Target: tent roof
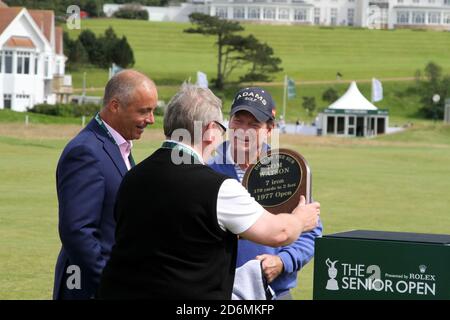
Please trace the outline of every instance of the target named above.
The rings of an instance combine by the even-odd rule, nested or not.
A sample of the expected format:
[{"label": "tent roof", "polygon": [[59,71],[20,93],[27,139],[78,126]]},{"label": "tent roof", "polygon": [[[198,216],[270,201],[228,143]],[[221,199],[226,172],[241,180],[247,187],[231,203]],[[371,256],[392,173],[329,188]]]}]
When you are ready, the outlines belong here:
[{"label": "tent roof", "polygon": [[370,102],[362,95],[357,86],[355,81],[353,81],[347,91],[336,101],[328,107],[329,109],[354,110],[377,110],[379,109]]}]

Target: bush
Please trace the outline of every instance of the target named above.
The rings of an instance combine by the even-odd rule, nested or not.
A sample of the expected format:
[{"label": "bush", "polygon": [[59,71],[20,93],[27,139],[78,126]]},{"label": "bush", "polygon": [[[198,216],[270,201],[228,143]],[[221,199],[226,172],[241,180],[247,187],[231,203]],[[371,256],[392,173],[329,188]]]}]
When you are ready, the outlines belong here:
[{"label": "bush", "polygon": [[147,10],[143,9],[139,6],[133,5],[128,5],[121,8],[116,12],[114,13],[114,17],[118,18],[127,19],[145,20],[149,20],[149,16]]},{"label": "bush", "polygon": [[37,104],[32,108],[28,110],[29,112],[48,115],[67,117],[93,116],[100,110],[100,106],[95,104],[86,104],[82,105],[72,104],[57,104],[53,105],[47,104]]}]

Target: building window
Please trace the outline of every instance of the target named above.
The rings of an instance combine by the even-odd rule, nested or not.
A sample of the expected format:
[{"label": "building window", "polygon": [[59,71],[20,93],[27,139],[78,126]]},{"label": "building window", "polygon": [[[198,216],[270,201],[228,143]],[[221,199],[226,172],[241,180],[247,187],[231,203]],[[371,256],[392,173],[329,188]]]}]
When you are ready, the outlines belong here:
[{"label": "building window", "polygon": [[429,12],[428,17],[428,23],[433,24],[439,24],[441,16],[439,12]]},{"label": "building window", "polygon": [[397,0],[398,5],[399,4],[403,4],[403,0]]},{"label": "building window", "polygon": [[331,8],[330,13],[330,24],[333,25],[337,25],[337,21],[338,9],[336,8]]},{"label": "building window", "polygon": [[345,117],[340,116],[338,117],[337,118],[337,134],[345,134]]},{"label": "building window", "polygon": [[412,17],[412,22],[415,24],[424,24],[425,22],[425,13],[423,12],[413,12]]},{"label": "building window", "polygon": [[11,109],[11,103],[12,95],[10,94],[4,94],[3,97],[3,101],[4,109]]},{"label": "building window", "polygon": [[320,8],[314,8],[314,24],[319,25],[320,23],[320,12],[321,14]]},{"label": "building window", "polygon": [[327,134],[334,134],[335,128],[335,117],[333,116],[328,116],[327,119]]},{"label": "building window", "polygon": [[443,22],[445,24],[450,24],[450,13],[446,13],[445,15],[444,13]]},{"label": "building window", "polygon": [[25,57],[24,60],[24,74],[30,74],[30,57]]},{"label": "building window", "polygon": [[450,5],[450,0],[444,0],[444,5]]},{"label": "building window", "polygon": [[348,119],[349,125],[354,125],[355,123],[355,117],[354,116],[350,116]]},{"label": "building window", "polygon": [[349,26],[353,26],[354,24],[354,17],[355,9],[350,8],[349,10],[348,8],[348,16],[347,14],[348,24]]},{"label": "building window", "polygon": [[283,9],[279,9],[278,18],[280,20],[289,20],[289,9],[281,8]]},{"label": "building window", "polygon": [[408,24],[409,22],[409,12],[407,11],[399,11],[397,14],[397,23],[400,24]]},{"label": "building window", "polygon": [[248,15],[248,19],[259,19],[260,17],[260,8],[249,8]]},{"label": "building window", "polygon": [[245,19],[245,8],[243,7],[234,7],[233,10],[233,18],[236,19]]},{"label": "building window", "polygon": [[413,0],[414,1],[412,2],[417,4],[421,1],[417,0]]},{"label": "building window", "polygon": [[46,77],[50,77],[49,72],[49,58],[47,57],[45,58],[44,71],[44,76]]},{"label": "building window", "polygon": [[274,20],[275,18],[275,9],[273,8],[264,8],[263,15],[264,19],[270,20]]},{"label": "building window", "polygon": [[34,68],[36,76],[38,73],[38,59],[36,56],[35,61],[35,63]]},{"label": "building window", "polygon": [[227,11],[227,7],[216,7],[216,16],[220,18],[227,18],[228,16]]},{"label": "building window", "polygon": [[5,58],[5,73],[10,74],[12,73],[13,69],[12,64],[13,66],[13,56],[11,51],[6,51],[4,52]]},{"label": "building window", "polygon": [[431,4],[434,4],[435,2],[435,0],[429,0],[427,1]]},{"label": "building window", "polygon": [[296,9],[294,12],[294,20],[297,21],[306,21],[307,19],[307,13],[306,9]]},{"label": "building window", "polygon": [[30,53],[28,52],[19,52],[21,51],[17,52],[17,74],[29,74],[30,72]]},{"label": "building window", "polygon": [[25,58],[21,56],[17,56],[17,72],[18,74],[22,74],[23,68],[23,58]]}]

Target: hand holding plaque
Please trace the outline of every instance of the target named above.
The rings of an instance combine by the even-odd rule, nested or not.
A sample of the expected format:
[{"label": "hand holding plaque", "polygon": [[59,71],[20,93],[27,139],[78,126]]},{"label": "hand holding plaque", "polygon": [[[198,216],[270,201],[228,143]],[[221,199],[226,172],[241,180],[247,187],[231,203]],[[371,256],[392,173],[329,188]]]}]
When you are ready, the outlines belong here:
[{"label": "hand holding plaque", "polygon": [[302,194],[305,198],[307,203],[311,203],[311,173],[308,165],[303,156],[292,150],[282,148],[275,150],[269,150],[265,156],[261,157],[257,163],[250,166],[245,173],[243,180],[243,184],[254,198],[259,203],[268,211],[272,213],[289,213],[293,211],[299,203]]}]

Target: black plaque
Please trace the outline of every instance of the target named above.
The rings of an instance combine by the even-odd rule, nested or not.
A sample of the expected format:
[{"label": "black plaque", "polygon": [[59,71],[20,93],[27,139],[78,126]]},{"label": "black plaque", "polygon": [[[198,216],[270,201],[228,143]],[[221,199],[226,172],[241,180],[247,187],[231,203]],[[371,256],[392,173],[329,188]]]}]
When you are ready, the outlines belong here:
[{"label": "black plaque", "polygon": [[259,203],[267,210],[272,213],[290,213],[298,204],[301,195],[305,196],[307,203],[311,202],[311,173],[308,165],[303,156],[293,150],[285,149],[278,149],[270,151],[257,162],[249,167],[246,172],[243,179],[243,184],[254,198]]}]

